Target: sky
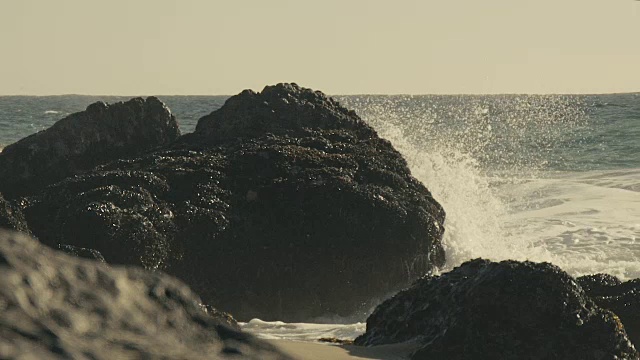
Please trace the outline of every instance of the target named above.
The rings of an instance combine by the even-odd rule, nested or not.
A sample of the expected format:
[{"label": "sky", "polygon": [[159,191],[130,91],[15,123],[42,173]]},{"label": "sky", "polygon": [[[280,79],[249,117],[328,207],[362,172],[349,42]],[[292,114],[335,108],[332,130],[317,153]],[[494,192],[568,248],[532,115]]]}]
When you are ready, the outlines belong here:
[{"label": "sky", "polygon": [[0,95],[45,95],[68,94],[121,95],[230,95],[247,88],[259,90],[269,83],[292,82],[333,94],[589,93],[640,92],[640,1],[628,0],[326,0],[108,0],[0,0]]}]

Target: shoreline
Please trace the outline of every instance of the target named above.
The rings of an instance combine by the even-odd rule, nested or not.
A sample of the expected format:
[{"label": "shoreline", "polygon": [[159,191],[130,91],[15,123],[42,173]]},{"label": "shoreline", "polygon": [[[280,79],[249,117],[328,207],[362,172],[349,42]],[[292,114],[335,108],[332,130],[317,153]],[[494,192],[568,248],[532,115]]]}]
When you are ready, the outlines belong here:
[{"label": "shoreline", "polygon": [[296,359],[305,360],[324,360],[328,359],[337,360],[355,360],[362,359],[391,360],[403,360],[408,359],[412,352],[420,344],[410,343],[405,343],[373,346],[369,347],[353,345],[339,345],[324,343],[318,343],[276,339],[278,340],[269,339],[265,341],[274,345],[284,353]]}]

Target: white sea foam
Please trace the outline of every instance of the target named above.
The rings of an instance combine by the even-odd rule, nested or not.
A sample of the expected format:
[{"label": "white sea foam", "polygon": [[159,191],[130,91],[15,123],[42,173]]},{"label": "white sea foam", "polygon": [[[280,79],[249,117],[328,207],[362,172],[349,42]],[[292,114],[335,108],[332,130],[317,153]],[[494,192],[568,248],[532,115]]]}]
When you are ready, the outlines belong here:
[{"label": "white sea foam", "polygon": [[[404,119],[395,111],[389,112],[386,108],[372,109],[363,116],[405,156],[414,175],[426,185],[447,212],[444,241],[447,259],[446,271],[470,259],[479,257],[495,260],[509,259],[553,262],[574,276],[602,272],[613,274],[623,279],[640,277],[640,169],[608,171],[562,172],[545,172],[546,159],[539,157],[526,158],[526,149],[519,148],[520,157],[517,162],[512,161],[512,152],[495,153],[493,160],[510,166],[505,167],[498,164],[492,170],[478,160],[485,155],[483,151],[501,144],[506,141],[523,142],[535,123],[534,131],[548,140],[547,146],[554,146],[553,139],[560,141],[571,134],[571,126],[583,126],[578,114],[569,109],[562,112],[562,117],[569,113],[573,119],[570,124],[557,123],[562,119],[521,119],[510,116],[502,120],[512,122],[510,131],[515,137],[493,132],[490,126],[471,118],[467,130],[451,134],[434,132],[432,113],[424,112],[421,118]],[[424,124],[424,130],[413,128],[408,131],[408,121]]]},{"label": "white sea foam", "polygon": [[[521,176],[506,172],[487,176],[470,156],[455,152],[424,152],[396,137],[394,144],[408,159],[414,176],[424,182],[447,211],[444,242],[447,256],[447,270],[469,259],[479,257],[495,260],[509,259],[553,262],[574,276],[602,272],[613,274],[623,279],[640,277],[640,190],[640,169],[607,171],[539,173],[535,176]],[[385,136],[394,138],[394,131],[385,130]]]},{"label": "white sea foam", "polygon": [[549,260],[574,275],[579,275],[602,272],[609,273],[624,279],[640,277],[640,201],[640,169],[629,169],[622,171],[595,171],[557,174],[521,183],[499,188],[503,197],[511,206],[512,210],[505,218],[505,238],[521,242],[528,242],[531,249],[544,248],[546,255],[543,259],[532,255],[532,260]]},{"label": "white sea foam", "polygon": [[283,339],[301,341],[316,341],[323,338],[354,339],[365,331],[365,323],[343,324],[325,324],[303,323],[286,323],[278,321],[267,322],[258,319],[254,319],[246,323],[240,323],[242,330],[253,334],[260,338],[267,339]]}]

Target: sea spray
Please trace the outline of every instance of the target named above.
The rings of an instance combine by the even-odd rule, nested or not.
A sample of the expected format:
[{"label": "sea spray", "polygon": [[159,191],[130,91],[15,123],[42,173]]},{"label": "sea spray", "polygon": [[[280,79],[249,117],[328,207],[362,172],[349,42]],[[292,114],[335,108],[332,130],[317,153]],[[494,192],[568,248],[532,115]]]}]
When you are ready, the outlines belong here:
[{"label": "sea spray", "polygon": [[[444,149],[437,144],[433,149],[420,149],[412,142],[407,140],[397,126],[381,122],[374,125],[383,137],[389,139],[406,158],[414,176],[427,185],[434,196],[443,206],[447,214],[444,239],[448,269],[474,257],[492,257],[507,250],[500,241],[503,232],[500,220],[506,212],[504,204],[493,191],[487,178],[481,174],[481,169],[474,158],[455,149]],[[509,247],[518,248],[513,242]]]},{"label": "sea spray", "polygon": [[362,322],[350,323],[336,323],[332,324],[322,323],[287,323],[279,321],[263,321],[258,319],[254,319],[248,322],[239,324],[244,331],[256,334],[259,338],[275,340],[282,339],[301,341],[316,341],[321,338],[353,339],[363,333],[366,328],[366,324]]},{"label": "sea spray", "polygon": [[[584,199],[594,195],[594,189],[583,188],[570,199],[564,199],[571,190],[572,176],[563,171],[564,178],[554,179],[561,170],[580,168],[580,164],[575,164],[592,132],[588,108],[581,98],[560,96],[480,97],[457,102],[455,98],[407,97],[359,97],[347,99],[348,105],[353,107],[405,156],[414,175],[426,184],[447,212],[445,240],[448,270],[471,258],[480,257],[496,260],[506,259],[548,261],[559,265],[575,275],[604,271],[624,278],[636,275],[634,260],[640,252],[628,251],[638,235],[633,226],[616,234],[597,228],[598,218],[607,207],[605,203],[591,204]],[[624,204],[625,199],[619,199],[609,190],[605,190],[608,194],[599,198]],[[593,215],[577,225],[571,221],[585,213]],[[561,214],[562,205],[570,200],[574,209]],[[623,223],[628,220],[621,216],[616,219],[606,218],[605,222],[615,221]],[[638,184],[632,177],[625,184],[632,187]],[[597,210],[581,209],[589,205],[596,206]],[[631,192],[625,201],[639,194]]]}]

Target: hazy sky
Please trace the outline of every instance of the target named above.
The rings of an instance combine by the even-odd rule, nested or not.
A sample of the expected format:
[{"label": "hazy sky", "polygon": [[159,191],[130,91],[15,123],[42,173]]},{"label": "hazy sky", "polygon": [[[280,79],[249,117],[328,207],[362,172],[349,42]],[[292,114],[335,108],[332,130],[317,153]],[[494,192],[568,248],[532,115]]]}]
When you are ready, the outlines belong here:
[{"label": "hazy sky", "polygon": [[0,0],[0,94],[120,94],[124,95],[175,94],[234,94],[245,88],[261,89],[264,85],[280,82],[294,82],[332,94],[375,93],[391,94],[470,93],[591,93],[640,91],[640,1],[626,0],[386,0],[254,0],[102,0]]}]

